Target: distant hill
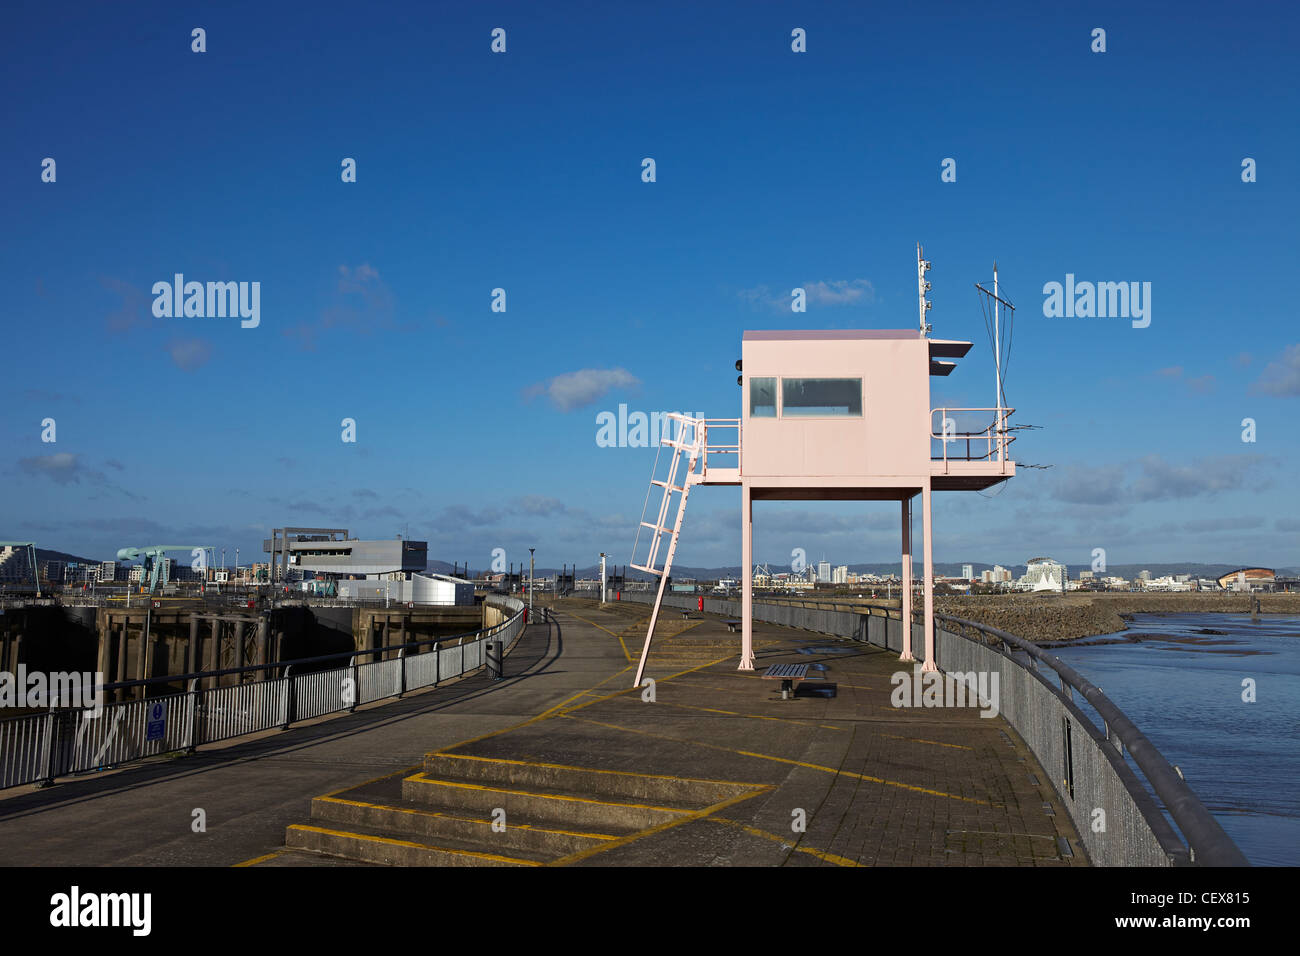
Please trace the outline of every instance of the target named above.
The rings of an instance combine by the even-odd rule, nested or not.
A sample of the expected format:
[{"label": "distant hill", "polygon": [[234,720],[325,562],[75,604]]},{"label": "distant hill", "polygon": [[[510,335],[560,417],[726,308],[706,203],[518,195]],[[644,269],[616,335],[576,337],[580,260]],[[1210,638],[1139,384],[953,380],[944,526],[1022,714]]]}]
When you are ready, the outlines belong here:
[{"label": "distant hill", "polygon": [[102,560],[112,560],[107,558],[103,559],[91,559],[53,550],[44,549],[36,547],[36,559],[39,566],[47,561],[60,561],[66,563],[81,563],[85,564],[98,563]]},{"label": "distant hill", "polygon": [[[1145,569],[1154,577],[1181,574],[1188,574],[1198,578],[1213,579],[1245,566],[1241,564],[1221,564],[1153,562],[1142,564],[1108,565],[1103,576],[1116,576],[1131,580]],[[740,566],[710,567],[675,565],[671,573],[675,581],[690,578],[700,581],[711,581],[724,578],[739,579],[741,575]],[[993,564],[981,562],[939,562],[934,565],[935,576],[956,577],[961,575],[964,563],[970,563],[977,579],[983,570],[992,570]],[[849,570],[858,574],[901,575],[901,562],[849,564]],[[577,569],[576,576],[581,579],[595,579],[599,577],[599,564]],[[450,575],[453,565],[440,561],[430,561],[428,570]],[[1091,564],[1067,564],[1070,577],[1077,579],[1080,572],[1092,570]],[[535,569],[536,578],[552,578],[560,569],[540,566]],[[1014,579],[1025,575],[1027,564],[1001,565],[1011,571]],[[1277,567],[1276,571],[1281,577],[1300,577],[1300,569]],[[648,580],[652,576],[630,569],[626,573],[627,580]],[[770,564],[771,570],[776,573],[792,571],[788,562],[782,565]],[[914,563],[914,576],[919,578],[922,568],[919,557]],[[610,561],[606,570],[613,574],[615,565]],[[484,571],[472,569],[474,575],[481,575]],[[625,566],[619,563],[618,567],[621,572]],[[527,574],[527,564],[522,569]]]}]

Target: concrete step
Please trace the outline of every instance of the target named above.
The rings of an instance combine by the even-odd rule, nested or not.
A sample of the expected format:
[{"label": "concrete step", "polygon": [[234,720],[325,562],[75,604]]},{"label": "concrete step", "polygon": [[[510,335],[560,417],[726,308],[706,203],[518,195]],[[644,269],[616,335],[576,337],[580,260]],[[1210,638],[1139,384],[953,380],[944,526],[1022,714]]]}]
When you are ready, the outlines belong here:
[{"label": "concrete step", "polygon": [[515,816],[558,829],[624,834],[679,820],[690,812],[689,808],[600,797],[600,791],[573,791],[532,786],[524,788],[456,778],[440,778],[421,773],[406,778],[401,785],[404,801],[449,812],[470,811],[471,815],[490,817],[497,808],[505,810],[507,823]]},{"label": "concrete step", "polygon": [[451,811],[430,809],[413,805],[369,803],[345,798],[323,797],[312,801],[311,823],[323,828],[345,830],[357,826],[373,828],[395,838],[437,845],[453,849],[468,849],[500,855],[533,858],[556,858],[607,844],[619,838],[616,834],[560,829],[541,821],[507,813],[503,828],[488,815],[480,815],[469,810]]},{"label": "concrete step", "polygon": [[305,850],[356,861],[399,866],[539,866],[543,861],[536,852],[526,856],[495,853],[479,848],[447,845],[453,841],[440,839],[413,840],[396,837],[379,828],[357,824],[334,826],[308,825],[290,825],[286,830],[286,847],[292,850]]},{"label": "concrete step", "polygon": [[511,790],[543,790],[689,810],[698,810],[735,796],[753,791],[757,785],[753,784],[586,768],[563,765],[456,754],[429,754],[424,761],[425,774],[433,778],[484,784]]}]

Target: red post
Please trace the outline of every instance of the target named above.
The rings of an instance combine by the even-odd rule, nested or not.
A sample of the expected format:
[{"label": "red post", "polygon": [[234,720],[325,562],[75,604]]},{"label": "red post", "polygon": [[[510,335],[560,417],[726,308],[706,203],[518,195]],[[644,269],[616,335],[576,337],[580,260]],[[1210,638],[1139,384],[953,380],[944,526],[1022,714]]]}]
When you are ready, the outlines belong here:
[{"label": "red post", "polygon": [[702,613],[704,609],[703,604],[703,598],[701,595],[698,599],[698,610]]}]

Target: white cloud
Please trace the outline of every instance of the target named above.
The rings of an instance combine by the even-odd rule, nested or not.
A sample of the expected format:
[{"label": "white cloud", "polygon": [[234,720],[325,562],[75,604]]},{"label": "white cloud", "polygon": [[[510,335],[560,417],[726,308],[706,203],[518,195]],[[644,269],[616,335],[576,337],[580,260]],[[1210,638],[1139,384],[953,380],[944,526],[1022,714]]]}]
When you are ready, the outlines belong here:
[{"label": "white cloud", "polygon": [[638,386],[641,382],[628,371],[620,367],[611,369],[586,369],[562,374],[532,386],[525,390],[525,397],[531,398],[544,394],[558,410],[567,412],[591,404],[612,389]]},{"label": "white cloud", "polygon": [[1281,357],[1270,362],[1266,367],[1260,377],[1251,387],[1251,391],[1280,396],[1300,396],[1300,342],[1286,347]]}]

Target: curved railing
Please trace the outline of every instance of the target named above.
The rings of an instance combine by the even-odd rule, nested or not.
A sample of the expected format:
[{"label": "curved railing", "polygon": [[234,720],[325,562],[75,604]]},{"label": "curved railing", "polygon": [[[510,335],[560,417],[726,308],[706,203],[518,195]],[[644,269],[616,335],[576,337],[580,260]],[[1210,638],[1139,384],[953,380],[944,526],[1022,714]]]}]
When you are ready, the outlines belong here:
[{"label": "curved railing", "polygon": [[[500,623],[468,633],[367,650],[213,671],[108,684],[99,687],[102,701],[115,692],[142,688],[140,699],[104,704],[98,716],[87,710],[51,708],[48,712],[0,721],[0,789],[40,781],[51,783],[58,776],[119,766],[132,761],[176,751],[193,752],[199,745],[277,729],[287,729],[292,723],[344,711],[448,680],[498,663],[525,628],[525,603],[514,597],[490,596],[487,602],[509,616]],[[266,673],[268,678],[219,686],[222,676]],[[158,688],[178,684],[188,687],[184,692],[156,692]],[[488,659],[489,644],[498,644],[495,657]],[[328,667],[334,661],[347,661],[344,666]]]},{"label": "curved railing", "polygon": [[[1094,864],[1106,866],[1250,865],[1245,857],[1175,768],[1104,693],[1059,659],[1030,642],[993,627],[936,613],[936,659],[945,673],[997,672],[1000,686],[999,711],[1023,739],[1049,776]],[[872,606],[852,611],[754,603],[753,620],[858,640],[900,653],[903,648],[901,611]],[[704,612],[735,618],[741,616],[741,601],[704,597]],[[924,624],[913,621],[910,647],[917,662],[924,661]],[[698,595],[664,595],[664,606],[697,609]],[[654,594],[623,591],[622,599],[651,604]],[[1123,756],[1126,749],[1154,793],[1154,798]],[[1102,723],[1099,727],[1074,698],[1075,693],[1098,714]],[[1165,817],[1156,798],[1166,807],[1177,829]]]}]

